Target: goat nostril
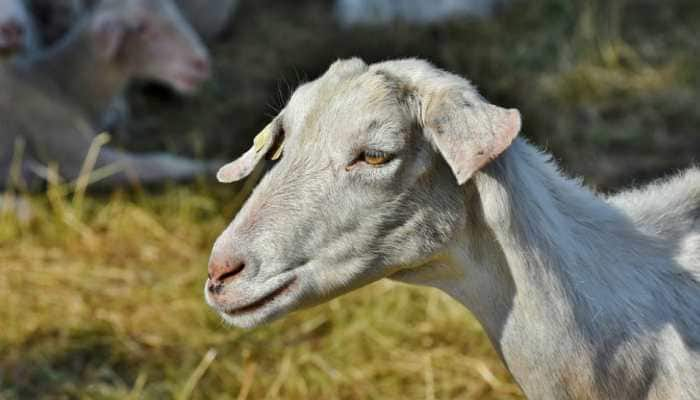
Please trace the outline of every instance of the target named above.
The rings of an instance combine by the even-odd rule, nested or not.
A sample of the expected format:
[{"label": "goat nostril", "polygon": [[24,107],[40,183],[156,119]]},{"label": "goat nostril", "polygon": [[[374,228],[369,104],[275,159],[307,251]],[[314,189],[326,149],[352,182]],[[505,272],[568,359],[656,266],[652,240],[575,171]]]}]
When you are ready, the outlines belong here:
[{"label": "goat nostril", "polygon": [[197,58],[192,61],[192,64],[194,68],[195,69],[199,72],[204,73],[209,73],[210,69],[210,64],[208,60],[204,58]]},{"label": "goat nostril", "polygon": [[223,285],[228,281],[232,279],[242,271],[245,267],[245,263],[241,262],[230,263],[229,261],[224,263],[212,263],[209,268],[209,278],[213,286],[214,285]]},{"label": "goat nostril", "polygon": [[244,264],[240,263],[233,269],[219,276],[217,280],[223,283],[224,282],[234,277],[244,269]]},{"label": "goat nostril", "polygon": [[220,294],[224,286],[224,284],[220,282],[213,282],[208,285],[208,290],[211,294],[216,295]]}]

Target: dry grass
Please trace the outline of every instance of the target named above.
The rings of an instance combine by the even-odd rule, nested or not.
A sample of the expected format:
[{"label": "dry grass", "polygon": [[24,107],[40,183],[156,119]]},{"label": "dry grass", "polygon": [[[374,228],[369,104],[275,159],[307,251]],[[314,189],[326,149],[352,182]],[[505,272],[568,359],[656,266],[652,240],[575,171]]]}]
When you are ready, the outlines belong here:
[{"label": "dry grass", "polygon": [[461,305],[435,291],[408,287],[384,281],[319,307],[294,314],[267,327],[249,331],[227,328],[203,302],[202,290],[210,244],[237,207],[217,200],[221,195],[201,187],[197,189],[172,187],[154,196],[115,194],[107,198],[87,197],[79,203],[64,195],[38,196],[32,199],[35,218],[27,224],[6,213],[0,222],[0,322],[0,399],[71,398],[88,399],[229,399],[444,399],[515,399],[521,396],[476,322]]}]

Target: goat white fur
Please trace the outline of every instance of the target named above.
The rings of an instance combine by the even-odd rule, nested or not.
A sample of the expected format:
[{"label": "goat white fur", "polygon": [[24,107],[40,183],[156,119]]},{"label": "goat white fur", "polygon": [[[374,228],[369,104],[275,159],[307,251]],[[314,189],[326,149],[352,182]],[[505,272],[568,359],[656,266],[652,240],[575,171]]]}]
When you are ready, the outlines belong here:
[{"label": "goat white fur", "polygon": [[[562,175],[549,157],[521,139],[513,139],[520,126],[519,113],[488,104],[467,81],[418,60],[398,60],[368,66],[359,60],[337,62],[322,77],[299,88],[248,154],[220,170],[219,177],[227,182],[245,177],[267,152],[283,153],[213,248],[206,291],[207,300],[227,322],[244,327],[254,326],[295,310],[318,303],[384,277],[440,288],[475,313],[523,391],[532,399],[699,399],[700,391],[700,171],[693,169],[670,181],[605,199]],[[377,160],[367,158],[368,152],[387,155]]]}]

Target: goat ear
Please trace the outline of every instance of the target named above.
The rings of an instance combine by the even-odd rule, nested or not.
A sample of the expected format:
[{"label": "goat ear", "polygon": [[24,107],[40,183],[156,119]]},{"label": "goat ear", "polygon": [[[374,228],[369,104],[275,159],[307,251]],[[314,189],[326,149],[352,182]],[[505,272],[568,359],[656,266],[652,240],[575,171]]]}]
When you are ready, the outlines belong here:
[{"label": "goat ear", "polygon": [[269,124],[255,137],[253,146],[239,158],[221,167],[217,174],[218,181],[222,183],[232,183],[243,179],[250,175],[262,158],[269,154],[269,159],[276,160],[281,157],[284,144],[282,131],[275,120]]},{"label": "goat ear", "polygon": [[452,93],[435,95],[427,101],[426,108],[423,112],[423,123],[424,129],[453,172],[460,186],[467,181],[480,169],[507,149],[519,133],[521,126],[521,120],[519,111],[515,109],[505,109],[488,103],[480,99],[475,101],[473,93]]},{"label": "goat ear", "polygon": [[111,60],[116,57],[124,41],[127,29],[126,22],[118,16],[107,13],[97,16],[92,24],[92,28],[95,48],[100,56],[106,60]]}]

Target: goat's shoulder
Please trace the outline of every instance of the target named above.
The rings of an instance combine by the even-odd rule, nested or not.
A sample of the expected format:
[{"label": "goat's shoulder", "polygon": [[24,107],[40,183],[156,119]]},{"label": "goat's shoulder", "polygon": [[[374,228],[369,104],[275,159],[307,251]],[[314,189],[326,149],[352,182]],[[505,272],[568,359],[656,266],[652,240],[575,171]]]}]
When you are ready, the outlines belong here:
[{"label": "goat's shoulder", "polygon": [[622,211],[643,229],[647,229],[650,233],[672,239],[677,239],[692,233],[700,233],[700,168],[694,167],[669,177],[661,179],[645,186],[621,192],[606,198],[608,203]]},{"label": "goat's shoulder", "polygon": [[671,247],[674,259],[679,267],[689,272],[696,282],[700,282],[700,168],[694,167],[667,178],[661,179],[643,187],[627,190],[606,198],[608,203],[619,210],[631,220],[640,231]]},{"label": "goat's shoulder", "polygon": [[89,120],[79,108],[69,101],[65,101],[58,90],[52,86],[50,82],[45,82],[38,77],[29,74],[24,68],[12,65],[0,65],[0,85],[3,89],[0,93],[0,112],[4,117],[0,119],[3,123],[7,124],[7,130],[2,134],[9,135],[14,130],[23,135],[29,140],[45,140],[48,134],[54,135],[58,132],[67,132],[80,131],[84,133],[91,132]]}]

